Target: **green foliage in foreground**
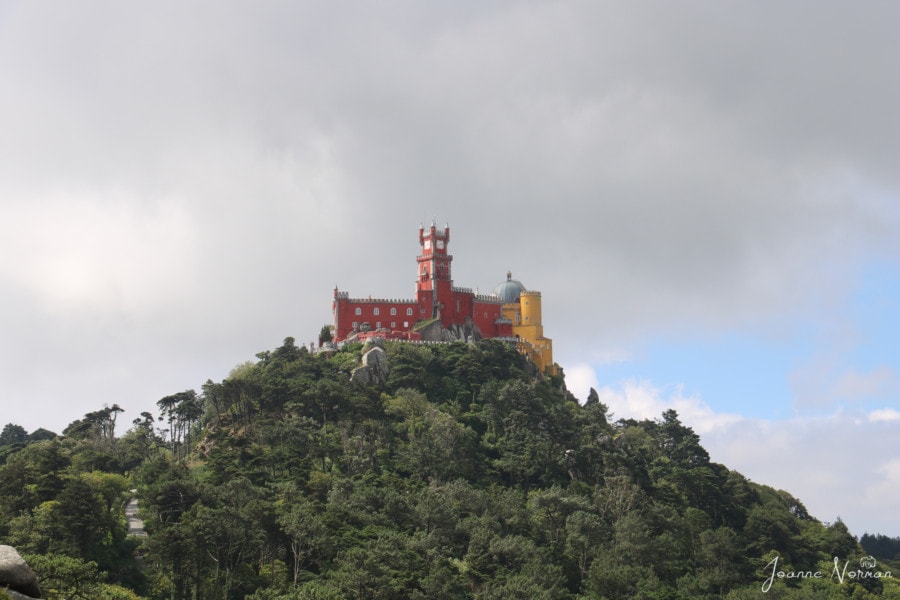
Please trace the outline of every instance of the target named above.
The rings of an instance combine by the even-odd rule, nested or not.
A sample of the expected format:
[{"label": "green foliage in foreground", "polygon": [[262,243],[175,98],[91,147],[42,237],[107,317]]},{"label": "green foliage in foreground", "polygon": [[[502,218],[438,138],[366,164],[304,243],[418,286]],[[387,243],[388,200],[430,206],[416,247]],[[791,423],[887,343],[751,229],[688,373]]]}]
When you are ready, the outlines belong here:
[{"label": "green foliage in foreground", "polygon": [[[543,378],[512,348],[497,342],[439,345],[385,344],[391,371],[384,385],[361,386],[349,378],[363,351],[358,345],[333,354],[312,354],[289,339],[280,347],[234,369],[227,379],[161,398],[159,420],[145,412],[120,439],[113,435],[118,406],[93,413],[69,427],[65,439],[30,441],[12,427],[5,437],[14,445],[0,470],[0,537],[27,554],[50,597],[171,600],[413,599],[788,598],[900,598],[895,578],[829,579],[835,555],[856,565],[865,554],[841,521],[822,525],[789,493],[760,485],[710,460],[697,435],[670,410],[656,420],[614,422],[594,392],[582,406],[565,389],[561,378]],[[149,537],[141,543],[126,536],[121,508],[130,487],[136,487]],[[825,577],[775,577],[764,597],[761,589],[774,558],[782,574],[824,572]]]}]

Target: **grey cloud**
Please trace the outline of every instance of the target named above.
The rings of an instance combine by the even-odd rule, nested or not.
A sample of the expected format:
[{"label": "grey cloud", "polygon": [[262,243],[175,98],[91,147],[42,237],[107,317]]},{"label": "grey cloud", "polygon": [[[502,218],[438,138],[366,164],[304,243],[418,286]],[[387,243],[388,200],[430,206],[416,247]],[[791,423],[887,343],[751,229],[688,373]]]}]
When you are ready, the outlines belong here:
[{"label": "grey cloud", "polygon": [[[865,10],[836,3],[793,3],[773,8],[755,3],[459,3],[440,7],[418,3],[324,5],[289,3],[161,3],[139,8],[110,1],[49,8],[18,1],[5,6],[0,39],[0,129],[0,214],[21,214],[19,204],[47,207],[16,226],[25,233],[60,224],[53,205],[76,193],[102,215],[124,202],[137,216],[114,235],[134,239],[159,213],[176,206],[188,235],[145,236],[141,279],[118,278],[131,301],[109,313],[109,302],[78,309],[113,322],[94,359],[100,365],[136,333],[159,374],[172,356],[197,385],[214,374],[198,355],[215,346],[223,360],[236,362],[291,335],[307,342],[330,317],[330,293],[335,284],[356,294],[411,295],[417,225],[434,217],[453,226],[456,284],[489,290],[510,269],[528,285],[545,292],[545,321],[565,360],[594,351],[598,342],[616,350],[654,332],[683,326],[710,329],[822,308],[816,299],[846,293],[842,276],[872,255],[896,256],[898,121],[898,9],[891,3],[869,4]],[[63,367],[39,402],[65,408],[54,413],[56,428],[105,402],[119,401],[114,395],[71,392],[72,402],[58,400],[82,381]],[[66,332],[67,314],[45,315],[39,304],[17,306],[22,321]],[[77,347],[78,337],[31,338],[22,330],[5,347],[37,352],[42,338],[54,346]],[[28,293],[17,279],[0,280],[5,296]],[[571,321],[570,314],[594,314],[589,327]],[[153,323],[178,332],[179,336],[155,335]],[[97,223],[86,236],[113,236]],[[121,259],[112,249],[100,270]],[[144,404],[156,399],[133,388]],[[35,412],[27,425],[43,426]]]}]

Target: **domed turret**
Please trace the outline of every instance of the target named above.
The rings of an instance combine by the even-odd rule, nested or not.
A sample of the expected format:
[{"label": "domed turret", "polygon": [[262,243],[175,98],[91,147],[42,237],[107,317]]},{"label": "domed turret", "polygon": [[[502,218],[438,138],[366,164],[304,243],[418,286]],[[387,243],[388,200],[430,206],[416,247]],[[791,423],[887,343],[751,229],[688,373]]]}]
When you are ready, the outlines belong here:
[{"label": "domed turret", "polygon": [[519,301],[521,293],[526,290],[525,286],[519,281],[512,278],[511,272],[508,272],[506,280],[495,287],[492,293],[496,296],[501,299],[503,303],[511,303]]}]

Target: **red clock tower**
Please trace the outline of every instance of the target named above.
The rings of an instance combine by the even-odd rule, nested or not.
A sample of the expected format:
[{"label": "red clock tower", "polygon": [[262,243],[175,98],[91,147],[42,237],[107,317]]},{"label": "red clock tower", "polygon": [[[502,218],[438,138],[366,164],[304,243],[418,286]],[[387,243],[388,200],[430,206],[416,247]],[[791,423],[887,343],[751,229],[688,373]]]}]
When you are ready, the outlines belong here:
[{"label": "red clock tower", "polygon": [[451,261],[453,257],[447,253],[450,236],[449,225],[438,229],[433,222],[427,231],[423,226],[419,230],[419,242],[422,249],[417,259],[418,274],[417,279],[416,298],[420,308],[427,309],[426,314],[430,314],[432,318],[441,317],[441,309],[450,305],[452,294]]}]

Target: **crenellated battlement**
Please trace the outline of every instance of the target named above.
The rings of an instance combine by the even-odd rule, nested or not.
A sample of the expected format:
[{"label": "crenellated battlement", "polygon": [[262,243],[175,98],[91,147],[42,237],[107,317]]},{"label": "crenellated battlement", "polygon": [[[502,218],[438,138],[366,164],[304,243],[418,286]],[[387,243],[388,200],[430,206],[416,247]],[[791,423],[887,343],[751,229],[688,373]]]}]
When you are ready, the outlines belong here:
[{"label": "crenellated battlement", "polygon": [[474,298],[476,302],[480,303],[495,304],[503,304],[499,297],[493,294],[475,294]]},{"label": "crenellated battlement", "polygon": [[347,295],[344,299],[352,303],[367,304],[385,304],[402,305],[417,306],[418,304],[416,300],[412,299],[393,299],[371,298],[350,298]]}]

